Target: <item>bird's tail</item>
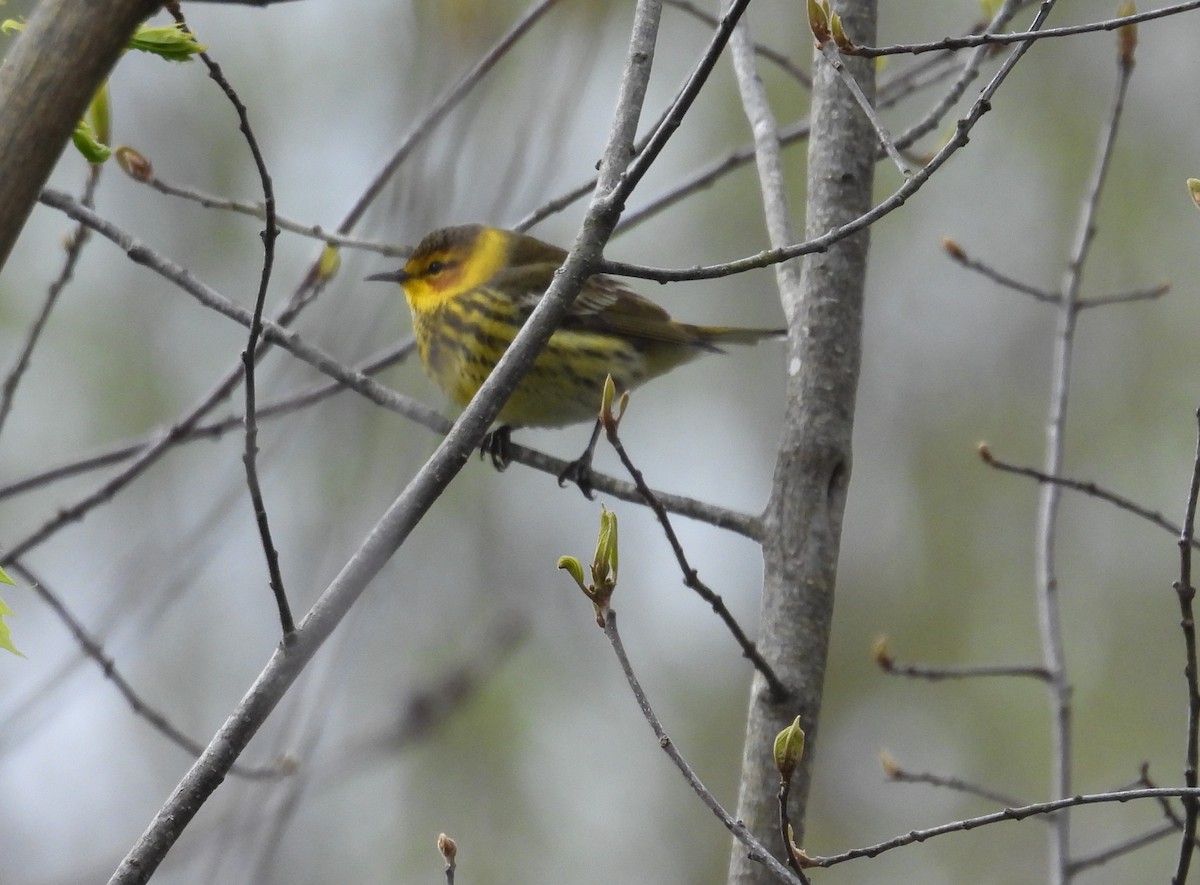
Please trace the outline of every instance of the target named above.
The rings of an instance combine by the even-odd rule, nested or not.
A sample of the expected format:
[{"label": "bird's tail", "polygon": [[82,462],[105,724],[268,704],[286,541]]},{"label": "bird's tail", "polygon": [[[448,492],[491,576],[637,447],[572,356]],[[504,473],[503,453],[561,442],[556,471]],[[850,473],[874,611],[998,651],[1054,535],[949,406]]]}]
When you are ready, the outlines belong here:
[{"label": "bird's tail", "polygon": [[754,344],[764,339],[781,338],[787,334],[787,328],[766,329],[760,328],[747,328],[716,326],[688,326],[688,331],[694,335],[700,345],[715,348],[722,344]]}]

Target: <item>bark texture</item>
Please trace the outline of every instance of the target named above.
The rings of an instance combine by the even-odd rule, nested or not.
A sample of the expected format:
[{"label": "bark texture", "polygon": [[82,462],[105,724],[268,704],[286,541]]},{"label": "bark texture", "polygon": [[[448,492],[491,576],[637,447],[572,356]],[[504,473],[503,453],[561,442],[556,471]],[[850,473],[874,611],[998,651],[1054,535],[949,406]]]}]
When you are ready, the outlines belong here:
[{"label": "bark texture", "polygon": [[[805,256],[797,298],[784,297],[789,326],[787,400],[784,428],[769,501],[764,516],[764,579],[759,648],[793,693],[781,702],[771,697],[762,678],[754,677],[743,758],[738,816],[764,843],[783,856],[778,827],[778,774],[772,758],[773,740],[798,714],[809,739],[804,759],[792,782],[790,814],[798,844],[802,840],[831,627],[843,512],[851,471],[851,437],[860,364],[864,289],[869,237],[865,231],[837,243],[825,253]],[[834,69],[822,58],[815,59],[811,131],[808,156],[806,236],[811,238],[851,220],[870,209],[874,165],[879,143],[874,131]],[[846,0],[835,5],[851,38],[862,44],[875,41],[876,0]],[[772,881],[768,872],[735,844],[728,881],[742,885]],[[842,58],[869,98],[874,97],[874,65],[869,60]]]}]

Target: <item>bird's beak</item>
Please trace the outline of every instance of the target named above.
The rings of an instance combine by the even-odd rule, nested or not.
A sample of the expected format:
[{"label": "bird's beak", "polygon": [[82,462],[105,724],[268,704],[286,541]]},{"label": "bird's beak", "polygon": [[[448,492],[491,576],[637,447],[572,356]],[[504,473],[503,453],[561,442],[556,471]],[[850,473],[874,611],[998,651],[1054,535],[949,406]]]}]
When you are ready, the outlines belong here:
[{"label": "bird's beak", "polygon": [[375,274],[366,277],[364,281],[378,281],[398,283],[403,283],[410,279],[410,275],[402,268],[395,271]]}]

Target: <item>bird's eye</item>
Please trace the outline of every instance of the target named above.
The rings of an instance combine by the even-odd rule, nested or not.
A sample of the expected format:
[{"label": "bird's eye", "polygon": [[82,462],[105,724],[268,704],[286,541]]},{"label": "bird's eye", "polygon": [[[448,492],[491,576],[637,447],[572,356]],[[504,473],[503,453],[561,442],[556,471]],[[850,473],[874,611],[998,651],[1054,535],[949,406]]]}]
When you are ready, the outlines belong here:
[{"label": "bird's eye", "polygon": [[447,268],[447,264],[441,261],[431,261],[427,267],[427,275],[435,275],[439,274]]}]

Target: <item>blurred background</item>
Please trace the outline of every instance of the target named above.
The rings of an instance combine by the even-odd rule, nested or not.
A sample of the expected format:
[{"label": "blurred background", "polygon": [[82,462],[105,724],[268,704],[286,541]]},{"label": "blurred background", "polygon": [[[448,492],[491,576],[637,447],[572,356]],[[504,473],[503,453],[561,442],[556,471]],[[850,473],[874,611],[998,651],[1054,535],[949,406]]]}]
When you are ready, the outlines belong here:
[{"label": "blurred background", "polygon": [[[984,468],[974,449],[984,439],[1002,459],[1041,464],[1055,312],[949,262],[941,238],[1035,286],[1059,285],[1116,79],[1115,37],[1104,33],[1035,45],[962,150],[915,198],[873,228],[864,361],[832,647],[805,848],[825,855],[996,808],[994,803],[927,786],[888,784],[877,759],[884,748],[905,768],[961,776],[1030,802],[1049,795],[1048,699],[1032,679],[920,684],[882,675],[870,662],[871,639],[884,632],[903,662],[1039,664],[1033,564],[1036,485]],[[673,770],[640,715],[587,603],[554,568],[559,555],[591,556],[600,508],[541,473],[471,461],[245,752],[248,767],[293,759],[297,773],[278,781],[230,777],[195,820],[154,881],[168,883],[440,882],[439,832],[459,840],[459,883],[723,883],[730,840]],[[1146,25],[1083,292],[1094,297],[1171,282],[1166,298],[1085,312],[1080,319],[1067,438],[1067,469],[1180,520],[1195,448],[1197,302],[1192,291],[1200,220],[1184,181],[1200,173],[1199,17],[1192,14]],[[123,493],[41,544],[23,559],[92,632],[147,704],[204,744],[275,649],[280,632],[244,482],[238,431],[178,447]],[[187,3],[189,21],[247,104],[285,216],[334,229],[406,131],[526,10],[516,0],[306,1],[260,8]],[[104,882],[192,761],[135,713],[46,605],[21,583],[1,590],[23,660],[0,654],[0,883]],[[356,233],[409,246],[430,228],[473,220],[510,225],[593,174],[614,105],[633,3],[562,0],[416,150]],[[95,237],[50,319],[0,439],[0,485],[121,445],[154,438],[236,365],[246,334]],[[1086,793],[1133,782],[1143,761],[1161,784],[1181,782],[1186,707],[1174,537],[1092,499],[1066,495],[1058,551],[1076,729],[1075,786]],[[294,611],[302,615],[435,446],[435,436],[349,393],[260,426],[260,471]],[[621,519],[622,582],[615,601],[630,654],[669,733],[719,799],[734,809],[750,669],[706,605],[684,588],[663,534],[643,507],[606,500]],[[783,345],[770,343],[693,364],[637,392],[621,430],[652,486],[756,513],[768,495],[783,398]],[[111,78],[115,142],[140,149],[164,181],[251,202],[261,191],[232,109],[201,67],[128,53]],[[95,194],[98,211],[238,303],[252,305],[261,267],[260,222],[158,194],[109,165]],[[678,268],[754,254],[767,244],[753,167],[745,165],[611,242],[614,259]],[[818,882],[1008,883],[1044,880],[1045,825],[1036,819],[951,836],[814,874]],[[395,287],[360,282],[398,260],[345,249],[341,273],[296,325],[303,337],[351,364],[409,335],[409,314]],[[629,206],[633,211],[751,140],[727,59]],[[11,364],[62,265],[67,219],[37,207],[0,279],[0,351]],[[771,271],[721,281],[638,287],[687,321],[769,326],[782,320]],[[675,523],[694,566],[753,632],[762,565],[753,542],[682,518]],[[0,548],[6,551],[120,470],[117,465],[0,497]],[[667,8],[645,118],[655,120],[697,61],[711,30],[686,11]],[[933,39],[967,30],[982,15],[976,2],[881,3],[880,44]],[[1162,810],[1150,802],[1075,812],[1074,852],[1084,855],[1159,824]],[[749,16],[754,37],[807,70],[813,40],[795,2],[757,0]],[[1163,881],[1175,866],[1174,837],[1088,873],[1089,882]],[[320,250],[312,239],[283,235],[267,312],[284,303]],[[259,371],[261,404],[305,389],[321,377],[286,353],[272,352]],[[759,60],[779,121],[802,120],[809,95],[788,72]],[[446,405],[414,362],[387,370],[383,382],[442,409]],[[587,428],[519,434],[519,441],[574,458]],[[534,234],[568,246],[583,214],[582,200],[534,227]],[[900,133],[941,97],[936,86],[885,112],[890,130]],[[1078,1],[1054,13],[1055,26],[1111,17],[1116,4]],[[805,145],[786,152],[797,225],[802,230]],[[86,163],[68,149],[50,186],[79,193]],[[942,144],[964,104],[916,148],[928,152]],[[877,198],[900,185],[894,166],[879,164]],[[926,60],[895,57],[882,67],[885,79]],[[4,14],[19,18],[32,4],[10,1]],[[241,414],[240,390],[219,414]],[[602,447],[600,469],[620,467]]]}]

